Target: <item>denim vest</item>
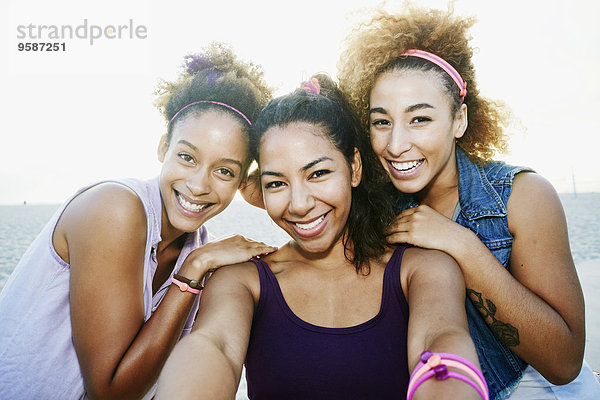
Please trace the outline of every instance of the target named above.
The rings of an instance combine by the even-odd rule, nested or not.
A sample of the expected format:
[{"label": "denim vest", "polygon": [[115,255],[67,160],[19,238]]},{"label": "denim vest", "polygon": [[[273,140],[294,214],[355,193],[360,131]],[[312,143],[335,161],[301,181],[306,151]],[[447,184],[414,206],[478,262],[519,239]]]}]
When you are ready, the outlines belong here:
[{"label": "denim vest", "polygon": [[[512,246],[513,238],[509,231],[506,205],[511,192],[514,177],[517,173],[532,170],[524,167],[514,167],[498,161],[491,161],[482,166],[473,163],[462,149],[456,146],[456,156],[459,179],[459,202],[460,210],[455,222],[472,230],[503,265],[507,269]],[[477,351],[481,367],[489,388],[490,399],[500,400],[507,396],[518,383],[527,365],[523,360],[498,341],[471,301],[467,299],[466,308],[470,332]],[[410,196],[403,194],[399,197],[398,209],[412,208],[418,205]]]}]

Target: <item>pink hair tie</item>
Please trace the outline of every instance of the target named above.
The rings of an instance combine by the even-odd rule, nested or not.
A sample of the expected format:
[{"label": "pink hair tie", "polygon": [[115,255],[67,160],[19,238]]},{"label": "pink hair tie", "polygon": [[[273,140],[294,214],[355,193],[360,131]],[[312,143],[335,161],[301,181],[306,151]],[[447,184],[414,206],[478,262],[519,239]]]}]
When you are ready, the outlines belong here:
[{"label": "pink hair tie", "polygon": [[411,49],[402,54],[404,56],[411,56],[421,58],[429,61],[435,64],[441,68],[450,76],[460,89],[460,94],[462,101],[466,97],[467,91],[467,82],[464,81],[459,73],[446,61],[440,57],[436,55],[422,50],[415,49]]},{"label": "pink hair tie", "polygon": [[221,102],[215,101],[210,101],[207,100],[203,101],[198,101],[188,104],[175,113],[173,117],[170,119],[169,123],[170,125],[180,113],[189,107],[190,107],[197,104],[203,103],[207,103],[219,105],[227,108],[235,112],[245,119],[245,121],[251,126],[252,124],[250,120],[243,113],[237,109],[227,104]]},{"label": "pink hair tie", "polygon": [[302,89],[308,93],[316,94],[316,95],[320,94],[320,86],[319,82],[317,78],[313,78],[309,81],[306,81],[302,82],[301,86],[301,90]]}]

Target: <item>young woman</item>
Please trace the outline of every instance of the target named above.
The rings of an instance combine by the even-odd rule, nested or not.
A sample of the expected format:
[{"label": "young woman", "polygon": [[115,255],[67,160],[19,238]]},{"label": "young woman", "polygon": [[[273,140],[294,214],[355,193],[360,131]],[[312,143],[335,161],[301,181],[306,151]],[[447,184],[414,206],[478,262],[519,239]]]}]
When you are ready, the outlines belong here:
[{"label": "young woman", "polygon": [[340,83],[369,133],[371,144],[392,186],[390,196],[397,199],[399,214],[388,230],[389,243],[405,243],[446,252],[458,262],[464,276],[468,294],[467,311],[471,335],[475,343],[492,398],[502,398],[513,392],[511,398],[598,398],[598,386],[587,366],[581,372],[585,340],[583,296],[570,252],[565,217],[557,194],[549,183],[531,170],[490,160],[496,150],[504,150],[506,143],[503,128],[506,122],[502,108],[480,96],[474,72],[468,31],[474,20],[455,17],[452,13],[408,8],[404,14],[394,15],[381,12],[355,30],[349,37],[339,63]]},{"label": "young woman", "polygon": [[177,82],[164,82],[159,91],[159,106],[168,121],[167,134],[160,139],[157,156],[162,163],[161,176],[150,181],[128,180],[102,182],[83,188],[62,205],[23,257],[0,295],[0,399],[34,398],[61,399],[140,399],[153,386],[168,355],[177,341],[190,331],[198,305],[200,282],[208,271],[273,251],[273,247],[239,237],[208,243],[204,223],[227,207],[243,181],[249,162],[249,131],[251,122],[269,99],[270,94],[255,66],[239,61],[228,48],[214,44],[202,54],[186,58],[185,71]]},{"label": "young woman", "polygon": [[[475,376],[477,360],[466,323],[464,284],[457,265],[445,253],[403,246],[394,249],[385,246],[384,226],[394,216],[379,192],[366,185],[363,178],[371,177],[376,160],[362,149],[369,144],[360,138],[354,118],[333,82],[323,75],[306,84],[310,92],[300,90],[272,101],[260,114],[253,129],[253,147],[257,152],[265,208],[272,220],[290,235],[291,240],[272,255],[216,271],[205,289],[193,333],[175,347],[160,378],[157,399],[186,398],[234,399],[245,359],[249,398],[254,399],[388,399],[405,397],[408,387],[410,369],[428,371],[435,357],[423,350],[454,352],[470,366],[448,372],[453,379],[443,380],[429,379],[419,386],[418,373],[410,387],[416,398],[447,398],[476,399],[487,394],[484,382]],[[449,371],[445,365],[438,365],[440,378]],[[477,378],[469,380],[473,387],[459,379],[473,375]],[[418,365],[420,359],[430,364]]]}]

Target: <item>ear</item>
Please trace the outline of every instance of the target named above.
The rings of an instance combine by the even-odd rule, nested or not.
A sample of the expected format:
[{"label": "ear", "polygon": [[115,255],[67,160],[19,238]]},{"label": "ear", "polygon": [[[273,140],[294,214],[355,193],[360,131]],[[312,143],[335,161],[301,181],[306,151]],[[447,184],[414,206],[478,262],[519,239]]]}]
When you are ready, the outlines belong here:
[{"label": "ear", "polygon": [[455,124],[454,129],[454,136],[456,139],[461,138],[464,134],[467,128],[468,124],[468,117],[467,108],[466,104],[462,104],[455,117],[454,124]]},{"label": "ear", "polygon": [[356,187],[360,184],[362,177],[362,161],[361,156],[359,150],[355,146],[354,151],[354,155],[353,160],[351,164],[351,170],[352,174],[351,179],[351,183],[352,187]]},{"label": "ear", "polygon": [[167,139],[166,135],[163,135],[160,140],[158,145],[157,152],[158,159],[161,163],[164,162],[165,157],[168,146]]}]

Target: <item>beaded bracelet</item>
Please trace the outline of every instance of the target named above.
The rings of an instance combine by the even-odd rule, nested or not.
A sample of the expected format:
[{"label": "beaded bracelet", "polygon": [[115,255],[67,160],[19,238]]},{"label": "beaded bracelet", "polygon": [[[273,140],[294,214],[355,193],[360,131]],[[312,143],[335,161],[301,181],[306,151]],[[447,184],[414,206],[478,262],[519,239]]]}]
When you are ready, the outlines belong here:
[{"label": "beaded bracelet", "polygon": [[[410,400],[419,386],[428,379],[435,375],[437,380],[444,380],[450,378],[454,378],[462,381],[473,387],[484,400],[489,400],[488,388],[485,379],[477,367],[467,359],[450,353],[435,353],[428,351],[424,351],[420,357],[420,361],[415,368],[411,376],[407,393],[407,400]],[[448,371],[448,367],[454,367],[466,373],[469,377],[453,371]]]}]

